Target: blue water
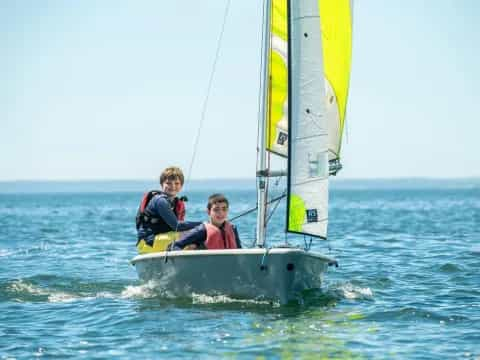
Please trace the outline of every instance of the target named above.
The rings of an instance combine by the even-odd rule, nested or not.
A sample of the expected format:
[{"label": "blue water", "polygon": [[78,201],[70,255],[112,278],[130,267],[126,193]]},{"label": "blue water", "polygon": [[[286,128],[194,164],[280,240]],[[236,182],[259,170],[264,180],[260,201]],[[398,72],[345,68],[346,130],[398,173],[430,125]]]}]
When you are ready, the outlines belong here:
[{"label": "blue water", "polygon": [[[191,298],[177,300],[160,298],[153,289],[139,283],[129,260],[135,255],[134,214],[143,189],[123,191],[118,187],[112,192],[94,192],[91,184],[76,191],[74,186],[54,184],[36,193],[29,183],[29,192],[18,192],[10,186],[0,197],[0,358],[28,359],[33,358],[109,359],[150,358],[232,358],[315,359],[319,358],[364,359],[480,359],[480,188],[478,180],[449,183],[353,182],[333,187],[331,198],[329,241],[314,243],[313,248],[336,258],[341,266],[328,271],[324,290],[307,293],[300,301],[284,306],[273,303],[196,295]],[[250,188],[233,183],[222,189],[231,200],[231,216],[246,210],[255,203],[255,192]],[[197,188],[189,193],[188,214],[190,218],[203,218],[205,200],[211,189]],[[254,242],[254,214],[236,220],[244,245]],[[273,216],[270,234],[274,242],[284,241],[282,216]]]}]

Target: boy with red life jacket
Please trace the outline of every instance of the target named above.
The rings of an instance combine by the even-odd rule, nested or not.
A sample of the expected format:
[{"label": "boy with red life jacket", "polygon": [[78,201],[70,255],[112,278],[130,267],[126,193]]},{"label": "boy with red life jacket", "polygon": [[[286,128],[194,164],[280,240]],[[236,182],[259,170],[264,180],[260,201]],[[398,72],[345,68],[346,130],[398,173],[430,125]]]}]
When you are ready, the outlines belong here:
[{"label": "boy with red life jacket", "polygon": [[178,198],[177,195],[182,189],[184,181],[184,176],[182,171],[177,167],[169,167],[164,170],[160,176],[160,180],[161,190],[150,191],[143,196],[136,218],[137,238],[137,249],[140,254],[153,252],[164,251],[168,245],[180,237],[180,232],[191,229],[202,223],[199,222],[185,222],[185,198]]},{"label": "boy with red life jacket", "polygon": [[194,244],[196,248],[217,249],[233,249],[242,248],[236,227],[227,220],[229,203],[226,197],[222,194],[213,194],[208,198],[207,212],[210,218],[210,221],[197,226],[194,230],[188,232],[179,240],[175,241],[172,245],[173,250],[179,250],[186,247],[190,248]]}]

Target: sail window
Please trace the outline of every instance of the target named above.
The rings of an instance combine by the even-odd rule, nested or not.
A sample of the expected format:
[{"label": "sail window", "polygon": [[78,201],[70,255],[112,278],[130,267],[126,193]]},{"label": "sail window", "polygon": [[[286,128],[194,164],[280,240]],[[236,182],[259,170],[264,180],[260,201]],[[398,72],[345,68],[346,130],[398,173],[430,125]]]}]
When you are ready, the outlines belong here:
[{"label": "sail window", "polygon": [[306,212],[307,218],[307,222],[310,223],[314,222],[318,222],[318,214],[317,209],[307,209]]}]

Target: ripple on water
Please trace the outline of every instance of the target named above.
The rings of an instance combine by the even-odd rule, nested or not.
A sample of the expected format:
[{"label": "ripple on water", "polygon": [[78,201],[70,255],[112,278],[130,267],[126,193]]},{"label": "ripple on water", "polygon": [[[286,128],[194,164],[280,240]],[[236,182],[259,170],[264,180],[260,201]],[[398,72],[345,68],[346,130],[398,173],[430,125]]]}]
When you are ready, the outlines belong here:
[{"label": "ripple on water", "polygon": [[75,300],[78,298],[70,293],[49,290],[27,281],[21,279],[12,282],[5,286],[5,288],[2,292],[5,298],[18,302],[70,302]]},{"label": "ripple on water", "polygon": [[447,273],[452,273],[459,272],[463,271],[463,269],[460,265],[451,263],[447,263],[440,266],[440,271]]},{"label": "ripple on water", "polygon": [[[51,357],[68,358],[126,358],[133,353],[152,359],[160,354],[170,358],[227,357],[254,357],[261,353],[267,358],[402,358],[408,359],[479,358],[480,273],[479,193],[404,191],[381,191],[333,192],[329,242],[340,261],[340,268],[327,274],[324,290],[304,293],[302,301],[278,307],[263,301],[197,294],[187,299],[167,299],[150,284],[139,285],[134,269],[127,263],[134,251],[135,231],[132,224],[141,194],[69,194],[54,196],[36,195],[10,200],[0,210],[0,316],[6,319],[0,327],[1,342],[8,344],[6,355],[15,358]],[[194,219],[203,218],[207,193],[194,193],[188,205],[188,216]],[[232,212],[239,213],[255,205],[255,192],[248,196],[233,191]],[[236,221],[246,245],[253,241],[255,216],[247,216]],[[283,241],[284,220],[271,218],[273,239]],[[18,223],[27,213],[30,221],[19,229]],[[327,245],[316,241],[314,248],[323,252]]]},{"label": "ripple on water", "polygon": [[471,253],[472,254],[480,256],[480,246],[475,246],[473,247],[472,247],[470,251]]},{"label": "ripple on water", "polygon": [[58,303],[62,303],[78,301],[87,301],[100,298],[121,298],[120,290],[125,287],[124,283],[120,282],[116,284],[113,282],[103,283],[99,282],[91,283],[72,278],[68,278],[52,275],[40,275],[29,278],[12,280],[0,283],[0,299],[24,303],[33,302]]},{"label": "ripple on water", "polygon": [[383,321],[390,321],[394,320],[403,321],[422,320],[423,321],[428,320],[428,321],[444,323],[448,322],[461,321],[466,321],[470,320],[467,317],[458,315],[443,315],[435,311],[423,309],[418,307],[403,307],[395,310],[385,311],[377,311],[367,316],[368,320]]},{"label": "ripple on water", "polygon": [[5,249],[0,249],[0,257],[7,257],[12,254],[13,254],[13,251]]}]

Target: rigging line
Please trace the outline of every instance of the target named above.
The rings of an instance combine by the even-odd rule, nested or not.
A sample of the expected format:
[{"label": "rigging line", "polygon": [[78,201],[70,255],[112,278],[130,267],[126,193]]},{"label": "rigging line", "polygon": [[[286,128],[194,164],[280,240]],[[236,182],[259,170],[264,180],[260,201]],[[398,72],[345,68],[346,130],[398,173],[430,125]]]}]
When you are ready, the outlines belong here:
[{"label": "rigging line", "polygon": [[[277,208],[280,203],[280,201],[277,201],[275,205],[271,211],[265,222],[267,225],[273,215]],[[285,193],[281,195],[284,197],[287,195]]]},{"label": "rigging line", "polygon": [[[252,212],[257,210],[259,206],[255,206],[255,207],[248,210],[234,217],[229,219],[230,223],[231,222]],[[274,198],[267,202],[267,204],[271,204],[280,200],[286,197],[286,193],[283,193],[283,194],[275,198]]]},{"label": "rigging line", "polygon": [[[266,119],[265,120],[267,125],[265,129],[266,134],[263,135],[267,144],[266,148],[268,148],[270,143],[270,125],[271,119],[272,97],[272,83],[271,79],[272,69],[272,63],[270,60],[269,56],[264,60],[268,62],[268,73],[267,80],[268,82],[266,86],[267,92],[267,96],[266,100],[267,108],[265,112]],[[268,216],[268,205],[271,204],[267,201],[265,205],[264,220],[264,236],[266,239],[267,233],[267,224],[271,216],[272,215]],[[266,177],[265,196],[268,200],[268,196],[270,187],[270,177]],[[267,152],[266,167],[269,171],[271,168],[271,153]],[[270,27],[273,21],[270,18]],[[275,208],[278,206],[279,202],[276,203]],[[271,41],[271,34],[270,36],[270,43]],[[271,51],[271,49],[268,50]]]},{"label": "rigging line", "polygon": [[305,234],[304,237],[304,246],[305,244],[304,249],[305,251],[309,251],[311,247],[312,241],[312,237],[310,237],[310,239],[309,243],[307,243],[306,236]]},{"label": "rigging line", "polygon": [[[268,211],[268,206],[271,202],[266,201],[265,205],[264,220],[264,225],[265,231],[264,229],[265,237],[264,235],[265,239],[267,235],[267,224],[269,220]],[[265,193],[265,197],[267,200],[269,195],[270,181],[270,177],[266,177]],[[271,155],[268,151],[267,156],[267,169],[270,170],[271,160]],[[279,201],[277,204],[278,205]]]},{"label": "rigging line", "polygon": [[[257,145],[256,169],[263,171],[265,166],[265,154],[262,152],[265,151],[265,126],[267,110],[266,98],[268,91],[267,87],[269,83],[267,69],[268,54],[270,38],[268,29],[270,19],[267,23],[267,17],[269,20],[270,6],[269,0],[264,0],[262,8],[262,24],[260,54],[259,83],[258,98],[258,114]],[[265,226],[264,222],[265,216],[265,179],[257,176],[256,182],[257,200],[257,209],[259,210],[256,229],[256,242],[258,245],[260,241],[264,242],[265,234]],[[262,208],[258,209],[259,205]]]},{"label": "rigging line", "polygon": [[190,179],[192,170],[197,150],[201,132],[205,118],[208,102],[212,86],[217,63],[219,56],[220,50],[225,28],[225,26],[228,15],[231,0],[227,0],[227,2],[224,13],[223,21],[220,34],[218,40],[217,45],[216,52],[208,84],[207,91],[205,98],[203,103],[201,116],[200,121],[195,140],[194,145],[192,156],[189,168],[187,178],[187,183]]}]

